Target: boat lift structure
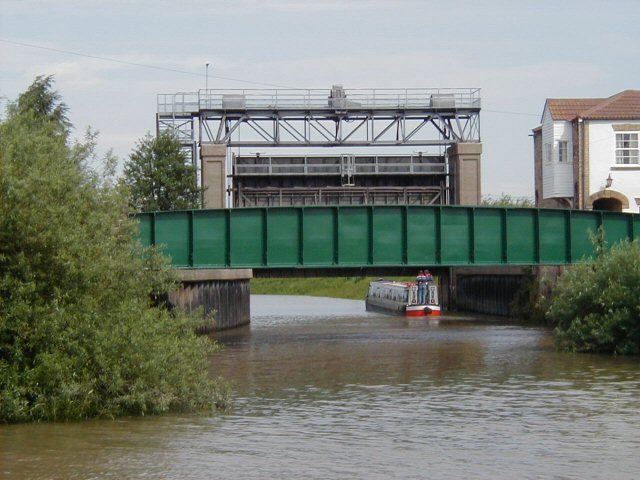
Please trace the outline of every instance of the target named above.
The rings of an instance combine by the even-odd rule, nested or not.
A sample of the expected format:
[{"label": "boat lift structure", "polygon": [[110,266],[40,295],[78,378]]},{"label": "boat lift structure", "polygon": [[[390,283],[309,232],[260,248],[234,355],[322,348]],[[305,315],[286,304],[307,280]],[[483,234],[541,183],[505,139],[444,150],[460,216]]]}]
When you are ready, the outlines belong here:
[{"label": "boat lift structure", "polygon": [[[296,147],[342,147],[337,156],[341,158],[341,175],[349,181],[338,186],[345,188],[355,186],[351,181],[355,178],[357,163],[348,170],[350,157],[344,157],[344,150],[355,147],[414,147],[422,147],[429,155],[437,148],[442,163],[446,163],[445,152],[450,146],[466,143],[480,144],[480,88],[355,89],[345,89],[338,84],[329,89],[205,89],[197,91],[157,95],[156,133],[168,130],[175,132],[195,165],[203,163],[202,179],[206,183],[205,163],[200,157],[204,145],[212,146],[265,148]],[[223,164],[223,177],[227,177],[229,160],[225,150]],[[220,157],[222,150],[209,150],[211,156]],[[397,187],[402,185],[390,184],[381,186]],[[295,160],[292,165],[300,164],[300,160]],[[225,206],[210,203],[209,206]]]}]

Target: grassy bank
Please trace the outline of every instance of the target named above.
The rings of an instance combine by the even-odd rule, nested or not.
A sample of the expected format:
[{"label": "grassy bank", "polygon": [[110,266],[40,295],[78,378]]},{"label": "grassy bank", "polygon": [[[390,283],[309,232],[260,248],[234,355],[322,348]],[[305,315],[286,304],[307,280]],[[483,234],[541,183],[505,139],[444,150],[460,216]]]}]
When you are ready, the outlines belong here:
[{"label": "grassy bank", "polygon": [[[251,294],[296,295],[304,295],[351,299],[363,300],[366,295],[370,281],[380,277],[363,276],[361,277],[321,277],[299,278],[255,278],[251,280]],[[411,281],[415,277],[389,277],[388,279],[403,281]]]}]

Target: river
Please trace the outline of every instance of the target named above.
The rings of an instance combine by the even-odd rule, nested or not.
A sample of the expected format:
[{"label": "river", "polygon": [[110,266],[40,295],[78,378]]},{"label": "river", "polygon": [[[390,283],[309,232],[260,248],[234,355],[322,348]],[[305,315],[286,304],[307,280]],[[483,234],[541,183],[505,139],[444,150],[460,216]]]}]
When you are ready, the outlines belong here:
[{"label": "river", "polygon": [[510,325],[503,320],[472,320],[460,317],[447,320],[406,319],[364,312],[363,302],[309,297],[253,296],[251,327],[218,335],[226,348],[212,357],[212,371],[234,382],[234,407],[228,414],[182,415],[59,424],[0,425],[0,477],[25,479],[164,478],[180,479],[359,478],[366,479],[409,478],[421,479],[578,478],[634,479],[640,477],[640,363],[638,359],[554,352],[550,330]]}]

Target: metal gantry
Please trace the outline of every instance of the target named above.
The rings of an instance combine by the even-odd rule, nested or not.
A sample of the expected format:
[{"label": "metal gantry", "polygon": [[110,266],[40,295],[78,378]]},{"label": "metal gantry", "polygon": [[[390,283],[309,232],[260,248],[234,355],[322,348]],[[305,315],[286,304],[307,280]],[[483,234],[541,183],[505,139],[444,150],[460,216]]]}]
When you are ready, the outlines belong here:
[{"label": "metal gantry", "polygon": [[378,146],[428,146],[480,141],[480,90],[476,88],[460,89],[345,89],[335,85],[332,89],[210,90],[158,95],[157,130],[173,129],[186,147],[203,141],[242,147]]}]

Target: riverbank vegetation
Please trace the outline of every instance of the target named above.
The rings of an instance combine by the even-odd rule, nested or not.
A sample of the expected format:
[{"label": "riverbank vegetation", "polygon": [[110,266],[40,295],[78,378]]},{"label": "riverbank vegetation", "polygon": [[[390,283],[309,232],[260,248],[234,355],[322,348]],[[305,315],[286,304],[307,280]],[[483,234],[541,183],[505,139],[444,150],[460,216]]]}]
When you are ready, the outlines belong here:
[{"label": "riverbank vegetation", "polygon": [[195,336],[196,318],[179,311],[171,313],[153,300],[174,286],[166,260],[153,250],[143,250],[136,240],[136,225],[130,217],[128,191],[113,178],[113,159],[107,156],[105,174],[96,174],[88,165],[96,160],[94,150],[95,135],[89,131],[83,143],[71,143],[66,108],[52,88],[51,77],[40,77],[8,109],[0,127],[0,422],[60,420],[154,414],[171,411],[203,409],[226,404],[229,392],[223,381],[210,379],[207,354],[215,347],[207,338]]},{"label": "riverbank vegetation", "polygon": [[531,208],[535,207],[535,203],[532,199],[528,197],[514,196],[503,192],[500,196],[488,195],[483,196],[480,204],[484,206],[501,207],[510,207]]},{"label": "riverbank vegetation", "polygon": [[[356,277],[319,277],[297,278],[255,278],[251,280],[251,294],[290,295],[303,295],[363,300],[366,296],[370,281],[378,279],[380,277],[362,276]],[[409,281],[415,280],[415,277],[389,277],[388,280]]]},{"label": "riverbank vegetation", "polygon": [[560,277],[551,300],[548,316],[556,327],[556,340],[559,348],[570,351],[640,355],[640,244],[635,241],[618,243],[610,248],[603,246],[598,247],[596,257],[588,262],[574,265],[566,270]]}]

